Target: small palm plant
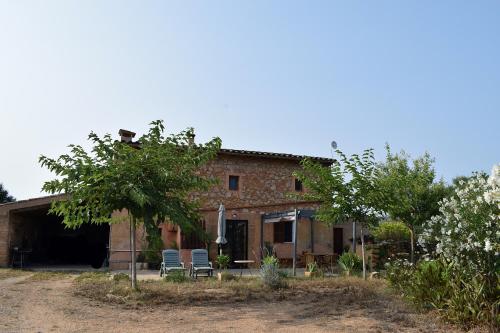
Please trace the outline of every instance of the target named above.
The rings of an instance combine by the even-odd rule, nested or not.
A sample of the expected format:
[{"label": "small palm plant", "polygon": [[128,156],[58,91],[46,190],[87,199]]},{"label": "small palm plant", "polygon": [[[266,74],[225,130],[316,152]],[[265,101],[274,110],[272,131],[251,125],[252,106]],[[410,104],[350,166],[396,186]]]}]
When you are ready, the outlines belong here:
[{"label": "small palm plant", "polygon": [[305,274],[306,277],[314,277],[319,275],[320,274],[317,262],[314,261],[307,264]]},{"label": "small palm plant", "polygon": [[338,263],[344,274],[348,276],[352,275],[353,272],[358,272],[362,270],[362,260],[359,256],[354,253],[350,252],[345,252],[338,258]]}]

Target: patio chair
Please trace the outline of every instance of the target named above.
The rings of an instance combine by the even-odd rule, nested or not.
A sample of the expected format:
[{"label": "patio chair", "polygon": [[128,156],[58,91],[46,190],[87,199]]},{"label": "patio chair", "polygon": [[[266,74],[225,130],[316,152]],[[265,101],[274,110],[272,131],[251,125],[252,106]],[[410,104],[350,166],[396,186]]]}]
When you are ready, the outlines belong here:
[{"label": "patio chair", "polygon": [[190,276],[197,278],[199,273],[206,273],[208,277],[213,276],[213,271],[212,262],[209,262],[208,258],[208,254],[207,250],[203,249],[195,249],[191,251],[192,261],[190,271]]},{"label": "patio chair", "polygon": [[162,252],[162,256],[163,260],[161,264],[160,273],[160,277],[163,277],[163,275],[167,275],[172,271],[182,271],[184,274],[185,270],[184,263],[180,261],[179,252],[179,251],[172,249],[167,249],[163,251]]}]

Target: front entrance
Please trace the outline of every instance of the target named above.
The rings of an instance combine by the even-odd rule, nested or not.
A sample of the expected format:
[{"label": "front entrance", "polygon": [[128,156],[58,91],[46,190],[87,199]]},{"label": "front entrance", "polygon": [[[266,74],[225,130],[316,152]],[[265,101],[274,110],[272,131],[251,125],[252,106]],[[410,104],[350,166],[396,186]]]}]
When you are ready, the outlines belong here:
[{"label": "front entrance", "polygon": [[334,253],[338,255],[341,255],[343,252],[343,228],[333,228],[333,237]]},{"label": "front entrance", "polygon": [[223,247],[223,253],[230,256],[230,267],[239,267],[233,263],[236,260],[248,260],[248,220],[226,220],[226,235],[227,243]]}]

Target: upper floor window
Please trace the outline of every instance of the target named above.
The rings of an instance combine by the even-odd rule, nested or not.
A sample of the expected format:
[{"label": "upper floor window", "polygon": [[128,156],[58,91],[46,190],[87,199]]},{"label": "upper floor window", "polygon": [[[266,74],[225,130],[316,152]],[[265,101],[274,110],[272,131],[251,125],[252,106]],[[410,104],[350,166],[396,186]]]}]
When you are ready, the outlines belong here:
[{"label": "upper floor window", "polygon": [[303,185],[301,181],[299,179],[295,178],[294,183],[294,185],[295,191],[300,192],[304,191],[303,190]]},{"label": "upper floor window", "polygon": [[239,176],[230,175],[229,178],[229,190],[235,190],[235,191],[239,190]]}]

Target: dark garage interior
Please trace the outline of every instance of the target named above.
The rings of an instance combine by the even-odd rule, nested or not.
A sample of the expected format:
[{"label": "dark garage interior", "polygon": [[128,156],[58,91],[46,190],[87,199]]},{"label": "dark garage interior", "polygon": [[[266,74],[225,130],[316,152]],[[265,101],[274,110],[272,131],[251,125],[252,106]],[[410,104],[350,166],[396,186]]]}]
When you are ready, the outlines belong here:
[{"label": "dark garage interior", "polygon": [[94,268],[100,268],[105,264],[107,253],[107,245],[109,241],[109,225],[86,224],[76,229],[65,228],[60,217],[48,214],[49,206],[39,207],[16,211],[11,211],[12,232],[10,242],[12,255],[15,256],[15,247],[26,252],[25,261],[26,266],[86,266],[90,265]]}]

